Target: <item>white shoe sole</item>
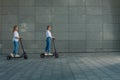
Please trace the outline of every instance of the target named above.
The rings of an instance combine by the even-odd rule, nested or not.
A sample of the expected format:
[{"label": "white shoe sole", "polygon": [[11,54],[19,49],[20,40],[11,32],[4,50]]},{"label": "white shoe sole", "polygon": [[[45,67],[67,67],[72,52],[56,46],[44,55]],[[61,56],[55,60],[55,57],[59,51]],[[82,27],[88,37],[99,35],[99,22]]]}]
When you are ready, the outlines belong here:
[{"label": "white shoe sole", "polygon": [[48,54],[45,54],[46,57]]},{"label": "white shoe sole", "polygon": [[47,54],[51,56],[54,54]]},{"label": "white shoe sole", "polygon": [[15,56],[11,53],[10,56],[13,57]]}]

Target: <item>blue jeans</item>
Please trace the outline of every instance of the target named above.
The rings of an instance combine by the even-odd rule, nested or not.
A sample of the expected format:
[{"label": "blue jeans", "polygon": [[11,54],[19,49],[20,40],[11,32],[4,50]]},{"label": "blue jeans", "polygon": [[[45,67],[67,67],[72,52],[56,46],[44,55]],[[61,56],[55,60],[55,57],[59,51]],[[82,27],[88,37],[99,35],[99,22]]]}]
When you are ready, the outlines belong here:
[{"label": "blue jeans", "polygon": [[48,37],[46,39],[46,45],[45,52],[48,52],[49,53],[51,49],[51,39],[52,38]]},{"label": "blue jeans", "polygon": [[13,53],[14,55],[18,54],[19,44],[19,42],[17,41],[13,41],[14,46]]}]

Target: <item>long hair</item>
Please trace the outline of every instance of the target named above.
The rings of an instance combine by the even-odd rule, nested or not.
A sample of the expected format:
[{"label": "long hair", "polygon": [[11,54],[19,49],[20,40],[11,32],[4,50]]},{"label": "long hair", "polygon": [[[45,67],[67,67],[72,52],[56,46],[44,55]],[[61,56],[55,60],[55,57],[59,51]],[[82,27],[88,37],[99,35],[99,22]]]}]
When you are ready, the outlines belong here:
[{"label": "long hair", "polygon": [[12,33],[13,32],[14,32],[18,26],[19,25],[14,25]]},{"label": "long hair", "polygon": [[49,28],[50,27],[51,27],[49,24],[47,27],[47,31]]}]

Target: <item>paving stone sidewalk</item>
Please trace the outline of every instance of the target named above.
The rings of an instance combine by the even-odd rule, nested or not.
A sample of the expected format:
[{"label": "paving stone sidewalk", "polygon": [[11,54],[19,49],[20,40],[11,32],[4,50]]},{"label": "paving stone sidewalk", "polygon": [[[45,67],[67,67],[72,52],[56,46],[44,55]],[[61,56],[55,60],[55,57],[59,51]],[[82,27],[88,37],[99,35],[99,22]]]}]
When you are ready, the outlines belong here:
[{"label": "paving stone sidewalk", "polygon": [[60,58],[56,59],[53,57],[48,57],[43,59],[39,58],[39,55],[37,54],[29,55],[29,59],[28,60],[20,59],[13,59],[9,61],[7,61],[5,55],[0,55],[0,80],[120,80],[120,55],[113,54],[115,53],[108,55],[110,54],[104,55],[90,55],[90,53],[85,53],[86,55],[75,53],[71,53],[73,54],[61,54]]}]

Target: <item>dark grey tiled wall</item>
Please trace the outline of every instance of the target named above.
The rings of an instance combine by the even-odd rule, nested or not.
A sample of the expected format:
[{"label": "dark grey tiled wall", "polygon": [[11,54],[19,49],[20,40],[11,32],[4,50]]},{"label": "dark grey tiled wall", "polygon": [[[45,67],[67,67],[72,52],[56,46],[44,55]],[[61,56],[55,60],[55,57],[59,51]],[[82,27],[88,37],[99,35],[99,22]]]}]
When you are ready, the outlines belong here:
[{"label": "dark grey tiled wall", "polygon": [[0,0],[0,53],[7,53],[12,51],[12,33],[11,31],[14,24],[18,24],[20,27],[20,33],[24,40],[24,44],[25,48],[28,53],[39,53],[44,51],[45,43],[45,34],[46,26],[50,24],[51,25],[53,26],[53,31],[52,29],[53,34],[56,38],[57,51],[62,52],[85,52],[94,51],[92,52],[101,51],[120,51],[120,35],[119,37],[120,31],[120,0]]}]

